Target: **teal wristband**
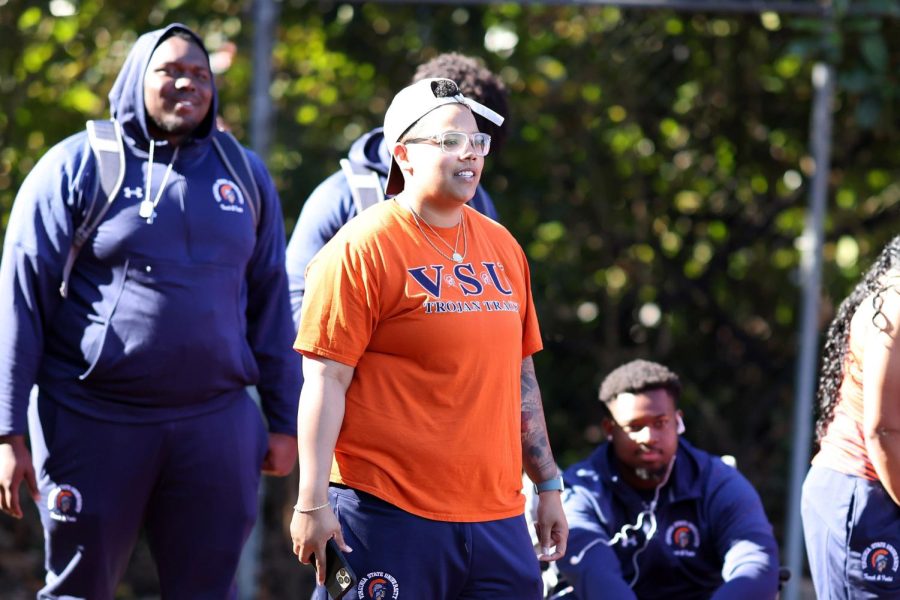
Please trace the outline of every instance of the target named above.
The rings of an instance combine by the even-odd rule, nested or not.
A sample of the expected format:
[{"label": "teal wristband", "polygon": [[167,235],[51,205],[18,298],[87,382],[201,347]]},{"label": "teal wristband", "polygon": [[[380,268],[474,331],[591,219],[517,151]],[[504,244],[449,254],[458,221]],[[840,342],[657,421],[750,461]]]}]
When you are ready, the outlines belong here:
[{"label": "teal wristband", "polygon": [[559,474],[553,478],[534,485],[534,490],[536,494],[549,491],[557,491],[562,492],[565,488],[563,479],[561,474]]}]

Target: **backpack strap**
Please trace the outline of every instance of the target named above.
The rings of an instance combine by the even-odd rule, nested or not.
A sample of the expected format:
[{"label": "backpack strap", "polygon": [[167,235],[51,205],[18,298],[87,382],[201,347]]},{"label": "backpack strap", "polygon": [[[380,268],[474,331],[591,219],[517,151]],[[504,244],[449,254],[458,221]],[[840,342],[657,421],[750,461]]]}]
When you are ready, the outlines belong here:
[{"label": "backpack strap", "polygon": [[[86,208],[81,224],[76,228],[63,270],[60,293],[63,298],[67,297],[69,280],[73,266],[83,246],[94,232],[105,215],[121,187],[125,174],[125,155],[121,129],[115,120],[91,120],[86,123],[89,145],[93,155],[96,168],[95,183]],[[102,196],[105,200],[94,215],[97,200]]]},{"label": "backpack strap", "polygon": [[355,164],[345,158],[340,160],[340,166],[348,182],[353,200],[357,210],[357,214],[385,199],[383,188],[378,173],[362,165]]},{"label": "backpack strap", "polygon": [[219,157],[247,200],[254,220],[254,228],[258,227],[260,219],[261,205],[261,200],[258,187],[250,164],[243,146],[227,131],[216,129],[211,139]]},{"label": "backpack strap", "polygon": [[[89,143],[97,170],[94,187],[82,222],[75,231],[63,271],[60,293],[63,298],[67,297],[69,281],[74,264],[82,248],[99,225],[120,190],[125,174],[125,150],[120,126],[115,120],[91,120],[86,123]],[[243,148],[232,135],[224,131],[216,130],[212,138],[213,144],[222,161],[248,201],[254,221],[254,227],[258,226],[261,200],[253,173]],[[98,210],[94,210],[100,197],[106,198]]]}]

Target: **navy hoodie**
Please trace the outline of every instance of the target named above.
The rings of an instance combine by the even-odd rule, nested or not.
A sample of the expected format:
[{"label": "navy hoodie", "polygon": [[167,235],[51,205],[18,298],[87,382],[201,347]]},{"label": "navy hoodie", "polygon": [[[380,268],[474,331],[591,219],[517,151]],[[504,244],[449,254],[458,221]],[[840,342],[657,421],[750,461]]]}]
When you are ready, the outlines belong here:
[{"label": "navy hoodie", "polygon": [[[227,191],[234,183],[210,142],[218,100],[214,91],[210,113],[189,139],[176,149],[149,137],[143,95],[143,78],[151,55],[167,31],[185,26],[174,24],[138,38],[109,93],[111,116],[122,126],[126,148],[124,184],[99,227],[82,249],[70,278],[68,296],[63,300],[59,291],[64,262],[72,244],[72,236],[91,203],[97,172],[83,131],[54,146],[35,166],[18,192],[6,233],[0,277],[0,435],[24,433],[30,388],[37,382],[42,396],[93,418],[130,423],[153,423],[194,416],[224,407],[251,385],[257,385],[271,432],[295,434],[301,362],[291,348],[294,335],[284,261],[285,236],[278,194],[260,158],[247,152],[262,200],[256,225],[248,200]],[[152,225],[138,215],[140,199],[162,192]]]},{"label": "navy hoodie", "polygon": [[736,469],[681,439],[670,479],[660,490],[654,507],[652,494],[640,494],[619,477],[611,443],[602,444],[587,458],[564,471],[565,489],[562,502],[570,525],[566,556],[555,564],[574,587],[573,600],[602,600],[667,599],[762,600],[775,598],[778,584],[778,551],[775,539],[757,492]]},{"label": "navy hoodie", "polygon": [[[287,248],[287,269],[289,274],[291,302],[295,327],[299,327],[300,312],[305,288],[305,270],[312,258],[336,233],[340,228],[356,215],[357,211],[347,179],[342,171],[337,171],[321,183],[306,200]],[[363,166],[378,174],[384,187],[386,183],[390,160],[382,129],[376,128],[357,139],[350,148],[348,159],[353,164]],[[479,185],[473,198],[469,201],[469,205],[494,220],[498,219],[494,204],[483,188]]]}]

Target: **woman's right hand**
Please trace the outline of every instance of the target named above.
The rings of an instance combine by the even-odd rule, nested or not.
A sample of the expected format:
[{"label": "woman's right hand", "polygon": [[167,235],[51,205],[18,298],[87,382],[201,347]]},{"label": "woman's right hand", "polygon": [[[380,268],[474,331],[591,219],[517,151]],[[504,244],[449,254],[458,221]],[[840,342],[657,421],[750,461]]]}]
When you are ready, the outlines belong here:
[{"label": "woman's right hand", "polygon": [[292,518],[290,529],[294,553],[302,564],[310,564],[314,554],[317,571],[317,581],[320,586],[324,584],[326,569],[326,542],[333,537],[339,548],[344,552],[352,552],[352,550],[344,541],[339,521],[329,506],[312,512],[302,513],[295,511]]}]

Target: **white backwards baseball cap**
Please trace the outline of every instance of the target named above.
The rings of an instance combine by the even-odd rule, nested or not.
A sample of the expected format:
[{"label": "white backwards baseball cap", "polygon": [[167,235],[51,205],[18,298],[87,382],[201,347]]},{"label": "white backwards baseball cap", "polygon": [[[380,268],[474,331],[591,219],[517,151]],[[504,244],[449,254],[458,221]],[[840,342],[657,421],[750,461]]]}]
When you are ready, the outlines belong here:
[{"label": "white backwards baseball cap", "polygon": [[403,176],[399,166],[393,156],[393,148],[403,134],[415,123],[433,110],[444,105],[456,103],[465,105],[475,113],[487,119],[498,126],[502,125],[504,117],[475,100],[463,96],[455,82],[449,79],[439,78],[421,80],[403,89],[396,94],[386,112],[383,131],[388,151],[391,155],[391,160],[386,189],[386,195],[394,195],[400,193],[404,186]]}]

